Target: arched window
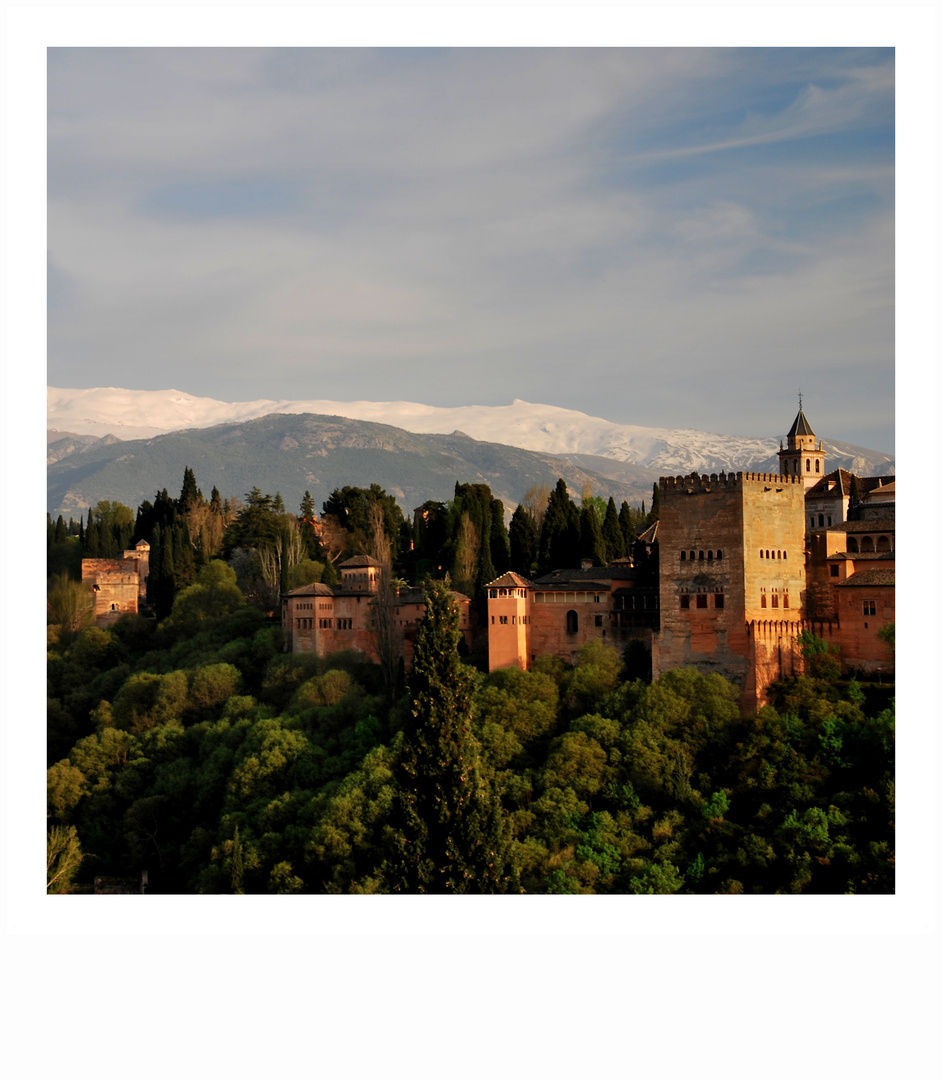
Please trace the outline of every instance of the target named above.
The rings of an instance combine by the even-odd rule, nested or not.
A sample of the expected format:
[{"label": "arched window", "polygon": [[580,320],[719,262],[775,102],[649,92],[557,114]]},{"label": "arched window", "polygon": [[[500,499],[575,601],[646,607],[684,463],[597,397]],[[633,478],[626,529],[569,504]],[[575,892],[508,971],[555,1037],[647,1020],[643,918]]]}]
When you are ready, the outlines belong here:
[{"label": "arched window", "polygon": [[879,552],[887,552],[891,550],[888,537],[884,536],[880,536],[877,541],[876,550]]},{"label": "arched window", "polygon": [[766,594],[763,593],[761,596],[761,607],[765,609],[767,605],[767,601]]},{"label": "arched window", "polygon": [[781,559],[782,555],[781,556],[781,551],[777,551],[776,554],[776,558]]},{"label": "arched window", "polygon": [[573,634],[578,632],[578,613],[574,610],[567,611],[566,620],[566,625],[567,633]]},{"label": "arched window", "polygon": [[720,550],[717,550],[716,556],[717,560],[718,560],[722,559],[723,555],[721,548]]},{"label": "arched window", "polygon": [[819,513],[818,518],[818,523],[819,527],[823,527],[824,523],[824,515]]},{"label": "arched window", "polygon": [[702,561],[704,558],[704,553],[701,549],[698,554],[698,561]]},{"label": "arched window", "polygon": [[689,554],[690,561],[694,561],[696,556],[695,557],[695,553],[692,549]]},{"label": "arched window", "polygon": [[874,545],[873,538],[869,536],[865,536],[862,541],[861,546],[861,552],[874,552]]},{"label": "arched window", "polygon": [[847,550],[851,553],[855,553],[859,552],[859,546],[856,537],[852,536],[848,538],[848,546]]},{"label": "arched window", "polygon": [[810,472],[811,470],[811,463],[810,459],[806,459],[806,472]]},{"label": "arched window", "polygon": [[709,550],[707,556],[708,561],[712,561],[714,557],[714,554],[712,550]]},{"label": "arched window", "polygon": [[787,551],[783,551],[782,553],[782,557],[783,559],[787,559]]},{"label": "arched window", "polygon": [[682,561],[686,561],[686,552],[682,550],[680,553],[680,560]]},{"label": "arched window", "polygon": [[760,549],[760,559],[763,559],[764,557],[764,550],[762,549]]},{"label": "arched window", "polygon": [[820,473],[820,459],[818,459],[815,463],[815,471],[816,473]]}]

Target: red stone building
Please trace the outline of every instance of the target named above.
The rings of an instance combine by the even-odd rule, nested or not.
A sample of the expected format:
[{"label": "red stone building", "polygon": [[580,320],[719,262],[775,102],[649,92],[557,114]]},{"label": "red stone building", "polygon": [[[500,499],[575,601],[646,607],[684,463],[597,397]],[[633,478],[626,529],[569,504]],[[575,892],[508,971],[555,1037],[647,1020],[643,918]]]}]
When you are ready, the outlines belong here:
[{"label": "red stone building", "polygon": [[[346,649],[358,650],[374,662],[380,661],[380,638],[385,633],[403,656],[407,669],[411,664],[415,633],[427,610],[424,590],[392,587],[382,590],[383,565],[369,556],[356,556],[340,565],[341,583],[335,586],[317,583],[293,589],[282,597],[282,622],[285,638],[285,650],[294,653],[313,653],[319,656]],[[459,626],[469,646],[471,634],[470,598],[454,591],[452,595],[459,608]]]},{"label": "red stone building", "polygon": [[115,622],[121,615],[138,613],[139,603],[146,595],[150,545],[142,539],[133,550],[125,551],[121,559],[82,559],[82,580],[91,590],[94,602],[94,620],[96,626],[106,626]]}]

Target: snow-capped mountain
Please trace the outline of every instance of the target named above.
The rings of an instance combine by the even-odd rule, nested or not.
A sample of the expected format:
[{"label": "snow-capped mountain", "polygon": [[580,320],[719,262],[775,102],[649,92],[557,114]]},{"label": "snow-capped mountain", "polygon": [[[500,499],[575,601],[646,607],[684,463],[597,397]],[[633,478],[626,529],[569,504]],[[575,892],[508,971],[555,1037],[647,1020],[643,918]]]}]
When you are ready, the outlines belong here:
[{"label": "snow-capped mountain", "polygon": [[[229,403],[176,391],[139,391],[115,388],[62,389],[47,389],[48,428],[80,435],[113,436],[122,440],[153,437],[168,432],[257,419],[273,413],[307,413],[384,423],[416,434],[449,434],[458,430],[475,439],[556,455],[591,455],[671,474],[748,470],[777,471],[778,439],[728,436],[687,429],[670,429],[618,424],[569,409],[517,400],[506,406],[435,407],[412,402],[357,402],[264,400]],[[862,475],[883,475],[894,472],[892,456],[824,440],[830,467],[841,466]]]}]

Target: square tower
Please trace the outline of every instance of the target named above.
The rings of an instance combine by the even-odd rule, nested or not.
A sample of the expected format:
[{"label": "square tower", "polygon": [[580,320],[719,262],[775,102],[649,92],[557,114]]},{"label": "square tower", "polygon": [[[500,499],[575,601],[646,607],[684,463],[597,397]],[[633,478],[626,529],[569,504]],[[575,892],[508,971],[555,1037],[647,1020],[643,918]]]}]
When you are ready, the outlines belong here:
[{"label": "square tower", "polygon": [[762,704],[768,683],[794,671],[794,638],[800,629],[805,581],[804,538],[804,490],[800,477],[751,473],[664,478],[659,481],[660,633],[656,636],[652,658],[655,678],[668,669],[689,666],[706,673],[717,672],[741,686],[743,704],[750,712]]}]

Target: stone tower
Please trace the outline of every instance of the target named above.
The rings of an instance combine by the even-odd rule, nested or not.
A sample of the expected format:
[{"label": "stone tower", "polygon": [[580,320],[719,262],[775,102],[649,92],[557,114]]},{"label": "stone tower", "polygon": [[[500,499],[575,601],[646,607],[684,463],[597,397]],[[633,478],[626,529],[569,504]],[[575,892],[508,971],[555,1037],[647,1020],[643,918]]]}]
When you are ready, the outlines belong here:
[{"label": "stone tower", "polygon": [[787,435],[787,447],[780,447],[778,454],[780,461],[780,472],[782,476],[798,477],[802,482],[815,483],[825,474],[824,463],[825,453],[804,413],[799,396],[799,411]]},{"label": "stone tower", "polygon": [[660,577],[660,632],[655,637],[652,658],[655,678],[674,667],[693,667],[704,673],[717,672],[741,686],[743,707],[752,712],[763,703],[769,682],[794,672],[797,664],[794,639],[800,629],[805,586],[804,539],[804,487],[799,474],[723,473],[718,475],[663,478],[659,481],[660,517],[658,533]]},{"label": "stone tower", "polygon": [[507,667],[516,667],[527,670],[529,653],[528,638],[529,625],[528,604],[529,581],[512,571],[508,572],[487,585],[488,637],[489,670]]}]

